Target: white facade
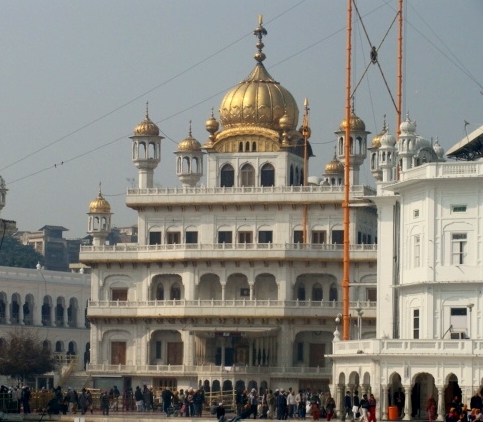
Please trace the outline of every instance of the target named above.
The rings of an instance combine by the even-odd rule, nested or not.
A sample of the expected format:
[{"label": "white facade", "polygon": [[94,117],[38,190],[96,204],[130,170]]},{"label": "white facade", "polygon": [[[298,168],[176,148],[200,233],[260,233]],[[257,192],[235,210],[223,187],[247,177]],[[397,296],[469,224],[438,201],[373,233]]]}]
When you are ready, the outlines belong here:
[{"label": "white facade", "polygon": [[[428,397],[432,394],[437,402],[438,421],[443,419],[454,396],[469,404],[470,397],[483,386],[483,372],[481,366],[483,350],[483,332],[481,327],[483,274],[482,265],[483,205],[483,161],[473,161],[445,163],[439,143],[432,146],[425,139],[415,135],[415,125],[408,119],[401,124],[402,135],[398,143],[392,142],[387,134],[381,137],[381,144],[371,150],[380,159],[372,161],[380,165],[392,159],[393,165],[384,167],[378,182],[378,196],[373,199],[378,211],[378,236],[380,240],[377,255],[377,336],[374,340],[334,342],[333,367],[334,390],[340,403],[346,390],[371,391],[376,397],[381,418],[387,419],[394,392],[402,388],[405,394],[404,420],[427,417],[425,407]],[[377,165],[372,172],[378,174]]]},{"label": "white facade", "polygon": [[[342,216],[343,188],[339,185],[312,184],[304,187],[304,148],[311,146],[296,126],[300,116],[292,95],[270,76],[263,65],[264,55],[259,44],[255,67],[249,77],[226,94],[220,107],[220,124],[213,115],[205,124],[210,136],[203,146],[191,136],[179,143],[175,158],[182,187],[153,188],[152,174],[156,160],[133,160],[139,172],[139,188],[128,189],[126,205],[138,212],[138,244],[82,246],[81,261],[92,268],[92,291],[87,314],[92,324],[89,372],[92,376],[122,376],[124,387],[141,383],[182,388],[201,385],[208,390],[243,388],[328,388],[331,376],[331,361],[324,356],[331,351],[335,317],[341,312],[342,244]],[[351,209],[352,278],[351,309],[364,309],[364,338],[375,336],[376,208],[361,206]],[[133,150],[153,139],[158,141],[159,129],[147,118],[134,129]],[[355,184],[350,195],[354,203],[365,204],[356,197],[375,195],[375,189]],[[365,156],[365,127],[359,130],[364,142],[354,162],[359,166]],[[198,175],[204,167],[207,171],[200,186]],[[326,167],[327,175],[335,169]]]},{"label": "white facade", "polygon": [[1,284],[0,295],[0,341],[5,341],[8,337],[8,333],[19,329],[31,332],[53,353],[59,363],[58,372],[51,374],[47,374],[39,379],[37,387],[64,384],[71,372],[82,371],[88,358],[90,334],[89,325],[86,319],[86,308],[90,293],[90,275],[51,271],[47,271],[43,269],[26,269],[10,267],[0,267],[0,280]]}]

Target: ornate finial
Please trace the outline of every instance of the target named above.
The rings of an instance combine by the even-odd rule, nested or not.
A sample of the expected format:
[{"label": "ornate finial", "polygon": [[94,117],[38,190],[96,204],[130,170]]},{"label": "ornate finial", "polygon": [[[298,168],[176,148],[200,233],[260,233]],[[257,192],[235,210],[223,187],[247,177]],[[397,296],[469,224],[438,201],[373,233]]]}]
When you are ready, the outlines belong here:
[{"label": "ornate finial", "polygon": [[352,97],[351,112],[351,114],[355,114],[355,101],[354,97]]},{"label": "ornate finial", "polygon": [[211,110],[211,117],[214,118],[214,107],[212,107]]},{"label": "ornate finial", "polygon": [[264,61],[266,57],[262,50],[264,46],[262,39],[264,35],[267,35],[267,31],[263,26],[263,15],[259,15],[259,24],[257,28],[253,31],[254,35],[258,37],[258,41],[256,45],[257,49],[258,47],[258,51],[253,58],[260,63]]},{"label": "ornate finial", "polygon": [[189,137],[192,137],[192,120],[190,120],[189,123]]},{"label": "ornate finial", "polygon": [[149,119],[149,111],[148,109],[149,103],[150,102],[146,101],[146,110],[145,115],[146,113],[146,119]]},{"label": "ornate finial", "polygon": [[334,155],[333,159],[336,160],[337,158],[337,152],[336,154],[337,150],[337,145],[334,145]]},{"label": "ornate finial", "polygon": [[383,126],[383,130],[386,131],[388,130],[387,125],[386,118],[386,114],[384,114]]},{"label": "ornate finial", "polygon": [[101,187],[102,183],[100,180],[99,185],[99,196],[101,196]]},{"label": "ornate finial", "polygon": [[304,137],[308,139],[310,137],[309,118],[309,109],[310,111],[308,98],[304,98],[304,114],[303,119],[302,128],[301,132]]}]

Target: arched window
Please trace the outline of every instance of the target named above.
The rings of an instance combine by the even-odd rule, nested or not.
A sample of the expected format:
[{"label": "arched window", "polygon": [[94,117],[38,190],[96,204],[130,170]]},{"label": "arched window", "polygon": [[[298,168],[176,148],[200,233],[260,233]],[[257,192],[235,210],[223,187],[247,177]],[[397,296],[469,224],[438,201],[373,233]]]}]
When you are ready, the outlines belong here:
[{"label": "arched window", "polygon": [[156,300],[164,300],[164,289],[162,285],[158,285],[156,289]]},{"label": "arched window", "polygon": [[329,294],[329,301],[337,301],[338,299],[338,294],[337,287],[335,283],[332,283],[330,287]]},{"label": "arched window", "polygon": [[315,301],[322,301],[323,297],[323,291],[321,285],[318,283],[317,283],[313,286],[312,291],[312,300]]},{"label": "arched window", "polygon": [[303,301],[305,300],[306,294],[304,285],[299,285],[298,289],[297,290],[297,299]]},{"label": "arched window", "polygon": [[294,169],[292,164],[290,167],[289,184],[291,186],[295,185],[294,184]]},{"label": "arched window", "polygon": [[246,164],[242,166],[241,171],[241,178],[240,182],[241,186],[249,187],[253,187],[255,184],[255,171],[253,167],[249,164]]},{"label": "arched window", "polygon": [[228,164],[227,164],[222,167],[220,177],[220,186],[223,187],[233,187],[234,185],[234,170],[232,166]]},{"label": "arched window", "polygon": [[261,186],[266,186],[270,187],[275,185],[275,170],[272,164],[266,163],[268,164],[263,165],[261,171]]},{"label": "arched window", "polygon": [[239,142],[238,152],[243,152],[243,142]]},{"label": "arched window", "polygon": [[175,285],[171,287],[171,300],[180,300],[181,298],[181,293],[180,289],[178,285]]}]

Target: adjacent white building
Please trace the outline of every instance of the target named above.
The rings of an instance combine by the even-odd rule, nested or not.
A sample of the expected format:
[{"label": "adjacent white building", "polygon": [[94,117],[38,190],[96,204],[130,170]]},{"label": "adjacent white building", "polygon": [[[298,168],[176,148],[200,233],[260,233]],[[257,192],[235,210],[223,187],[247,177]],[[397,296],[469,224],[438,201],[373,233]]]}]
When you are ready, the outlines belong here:
[{"label": "adjacent white building", "polygon": [[[44,270],[40,265],[38,269],[26,269],[14,267],[0,267],[0,343],[5,342],[12,331],[24,330],[30,332],[42,342],[45,348],[52,352],[59,364],[57,371],[35,379],[35,387],[64,385],[73,373],[82,372],[89,358],[90,342],[89,324],[86,318],[87,303],[90,296],[90,275]],[[8,384],[12,383],[12,379],[3,381]],[[81,383],[85,382],[85,377]]]},{"label": "adjacent white building", "polygon": [[336,338],[334,344],[333,388],[340,402],[346,390],[372,392],[379,401],[380,418],[388,419],[387,407],[393,404],[394,392],[401,388],[405,393],[404,421],[420,416],[426,418],[426,401],[431,394],[437,401],[438,420],[443,420],[454,395],[468,403],[473,393],[483,385],[483,332],[481,326],[483,303],[483,253],[482,246],[483,224],[483,163],[481,159],[482,127],[448,151],[448,156],[461,161],[444,163],[444,152],[437,141],[433,144],[416,134],[416,124],[409,117],[402,123],[399,142],[385,128],[371,148],[371,167],[377,181],[377,196],[371,199],[377,207],[379,247],[377,253],[377,323],[376,338],[359,341],[340,341]]}]

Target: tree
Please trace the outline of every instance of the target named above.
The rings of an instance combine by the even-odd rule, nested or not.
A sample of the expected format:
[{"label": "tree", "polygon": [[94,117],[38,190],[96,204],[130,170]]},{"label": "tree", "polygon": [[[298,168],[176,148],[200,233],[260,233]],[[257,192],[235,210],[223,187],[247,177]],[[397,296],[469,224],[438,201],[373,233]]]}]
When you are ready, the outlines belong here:
[{"label": "tree", "polygon": [[2,238],[0,232],[0,265],[4,266],[26,268],[30,268],[32,269],[36,267],[37,263],[43,261],[43,256],[35,250],[29,245],[23,245],[14,237],[6,235]]},{"label": "tree", "polygon": [[0,344],[0,374],[21,380],[25,380],[30,377],[53,371],[55,368],[55,360],[49,349],[47,349],[34,331],[22,329],[16,329],[7,333],[7,338],[4,342]]}]

